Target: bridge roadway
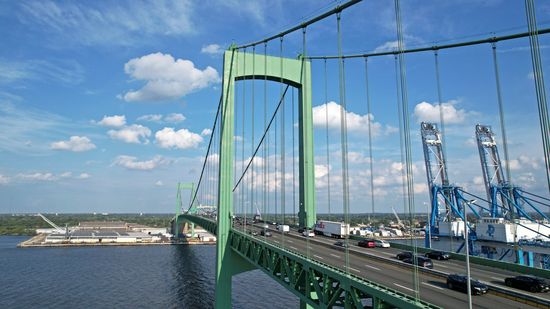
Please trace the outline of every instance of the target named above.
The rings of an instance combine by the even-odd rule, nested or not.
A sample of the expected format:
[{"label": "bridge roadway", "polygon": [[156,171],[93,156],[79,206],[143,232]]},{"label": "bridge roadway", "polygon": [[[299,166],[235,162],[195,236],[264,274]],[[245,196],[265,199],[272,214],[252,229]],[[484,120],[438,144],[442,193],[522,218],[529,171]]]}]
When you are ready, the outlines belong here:
[{"label": "bridge roadway", "polygon": [[[396,263],[395,255],[403,251],[392,248],[364,248],[356,246],[356,241],[350,240],[349,269],[353,274],[384,285],[410,295],[414,295],[413,285],[412,266],[401,262]],[[294,230],[284,236],[271,225],[272,237],[256,236],[256,237],[308,256],[313,259],[345,270],[345,252],[343,248],[331,245],[337,240],[328,237],[318,236],[312,237],[309,241]],[[419,271],[420,293],[421,299],[445,308],[454,308],[458,309],[467,308],[467,295],[459,291],[447,289],[445,278],[436,276]],[[473,304],[475,308],[505,309],[510,308],[536,308],[527,304],[509,299],[490,291],[487,295],[473,296]],[[497,273],[491,268],[485,266],[471,265],[472,276],[481,281],[495,285],[501,285],[504,289],[504,277],[520,275],[517,273],[501,270]],[[465,273],[465,262],[454,260],[434,261],[434,269],[446,273]],[[533,295],[550,301],[550,295],[542,293],[531,293],[521,290],[512,289],[523,294]],[[259,224],[251,227],[258,232],[262,229]],[[233,229],[242,230],[243,226],[236,225]]]}]

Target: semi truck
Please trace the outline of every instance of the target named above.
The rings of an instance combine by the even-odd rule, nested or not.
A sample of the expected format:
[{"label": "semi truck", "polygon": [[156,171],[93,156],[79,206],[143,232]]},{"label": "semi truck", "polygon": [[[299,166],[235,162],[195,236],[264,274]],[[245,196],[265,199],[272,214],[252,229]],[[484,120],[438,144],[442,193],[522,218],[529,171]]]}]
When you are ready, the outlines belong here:
[{"label": "semi truck", "polygon": [[322,220],[318,220],[316,224],[314,229],[316,234],[337,238],[344,238],[348,237],[350,229],[350,225],[341,222],[337,222]]}]

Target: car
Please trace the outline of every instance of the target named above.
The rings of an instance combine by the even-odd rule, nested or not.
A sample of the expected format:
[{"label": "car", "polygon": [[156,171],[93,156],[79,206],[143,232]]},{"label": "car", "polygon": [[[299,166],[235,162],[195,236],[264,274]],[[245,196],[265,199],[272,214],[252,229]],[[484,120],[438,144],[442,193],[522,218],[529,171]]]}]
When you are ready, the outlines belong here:
[{"label": "car", "polygon": [[270,237],[272,236],[271,232],[270,232],[266,230],[262,230],[260,233],[261,236]]},{"label": "car", "polygon": [[258,234],[258,232],[253,230],[250,230],[247,232],[253,236],[257,236]]},{"label": "car", "polygon": [[346,243],[342,241],[338,241],[333,244],[336,246],[337,246],[345,248],[349,248],[349,245]]},{"label": "car", "polygon": [[299,233],[303,233],[306,229],[304,228],[300,228],[296,231]]},{"label": "car", "polygon": [[304,230],[302,234],[303,236],[310,237],[314,237],[315,235],[315,233],[311,230]]},{"label": "car", "polygon": [[435,251],[432,251],[425,253],[425,257],[427,257],[433,259],[442,260],[446,260],[450,259],[450,254],[446,252],[433,250]]},{"label": "car", "polygon": [[550,290],[550,286],[548,282],[543,279],[532,276],[517,276],[513,277],[505,278],[505,282],[506,286],[512,287],[525,290],[532,292],[547,292]]},{"label": "car", "polygon": [[375,244],[376,247],[389,248],[390,246],[391,245],[387,242],[383,240],[379,239],[376,239],[374,240]]},{"label": "car", "polygon": [[[449,289],[458,290],[467,293],[467,276],[462,274],[449,274],[447,278],[446,282]],[[488,286],[474,279],[470,279],[471,291],[471,295],[481,295],[487,293],[488,289]]]},{"label": "car", "polygon": [[404,264],[405,263],[412,264],[423,267],[428,268],[433,268],[433,263],[431,259],[425,257],[419,256],[414,256],[407,258],[403,259]]},{"label": "car", "polygon": [[396,258],[399,260],[403,260],[407,258],[411,258],[413,257],[413,253],[412,252],[404,251],[406,252],[401,252],[396,255]]},{"label": "car", "polygon": [[265,229],[269,228],[269,225],[267,224],[263,224],[261,227]]},{"label": "car", "polygon": [[375,242],[371,240],[362,240],[358,242],[358,246],[360,247],[373,248],[375,247]]}]

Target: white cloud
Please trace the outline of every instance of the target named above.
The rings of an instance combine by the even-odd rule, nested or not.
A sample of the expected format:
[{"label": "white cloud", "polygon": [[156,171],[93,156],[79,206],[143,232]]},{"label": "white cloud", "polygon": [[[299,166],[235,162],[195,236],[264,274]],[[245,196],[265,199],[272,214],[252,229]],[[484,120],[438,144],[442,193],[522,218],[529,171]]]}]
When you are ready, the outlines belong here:
[{"label": "white cloud", "polygon": [[158,180],[155,184],[155,186],[163,186],[164,185],[162,181],[160,180]]},{"label": "white cloud", "polygon": [[61,178],[67,178],[72,177],[72,172],[65,172],[61,174],[58,176]]},{"label": "white cloud", "polygon": [[147,82],[141,89],[134,91],[129,91],[123,95],[124,101],[159,101],[178,98],[216,83],[220,82],[220,78],[218,72],[213,68],[209,66],[202,70],[195,68],[193,61],[182,59],[175,59],[170,54],[155,53],[132,59],[126,63],[124,67],[126,74],[136,80],[141,80]]},{"label": "white cloud", "polygon": [[25,174],[21,173],[16,176],[18,178],[22,180],[31,181],[54,181],[58,180],[58,177],[51,173],[45,173],[35,172],[37,173]]},{"label": "white cloud", "polygon": [[484,180],[482,176],[475,176],[472,181],[474,185],[482,185],[484,184]]},{"label": "white cloud", "polygon": [[108,130],[108,134],[111,138],[121,140],[127,143],[143,143],[147,144],[149,141],[147,138],[151,135],[151,131],[149,128],[139,125],[134,124],[130,126],[125,127],[119,130]]},{"label": "white cloud", "polygon": [[136,157],[123,155],[120,155],[113,161],[112,166],[116,165],[124,167],[128,169],[135,170],[151,170],[156,168],[162,165],[165,165],[171,163],[171,161],[161,156],[155,156],[153,159],[145,161],[138,161]]},{"label": "white cloud", "polygon": [[211,134],[213,132],[211,131],[213,130],[206,128],[202,130],[201,135],[203,136],[207,136]]},{"label": "white cloud", "polygon": [[78,174],[80,175],[75,178],[79,179],[87,179],[91,177],[91,175],[87,173],[80,173],[82,174]]},{"label": "white cloud", "polygon": [[87,2],[75,2],[63,3],[45,0],[37,1],[20,2],[20,13],[15,15],[22,23],[48,33],[48,37],[54,37],[68,44],[80,44],[88,46],[105,45],[121,45],[125,46],[145,43],[162,36],[166,37],[185,36],[195,33],[196,28],[191,20],[194,11],[191,1],[146,1],[131,5],[117,1],[103,5],[91,5]]},{"label": "white cloud", "polygon": [[224,53],[224,50],[220,45],[216,44],[208,44],[210,45],[203,46],[201,49],[201,53],[203,53],[213,55],[219,55]]},{"label": "white cloud", "polygon": [[183,114],[179,113],[172,113],[165,116],[164,121],[173,123],[177,123],[185,120],[186,118]]},{"label": "white cloud", "polygon": [[99,125],[111,127],[121,127],[125,125],[126,124],[126,120],[125,115],[114,115],[112,116],[104,116],[102,120],[98,122]]},{"label": "white cloud", "polygon": [[[346,111],[346,117],[348,132],[360,133],[364,133],[368,132],[368,123],[371,122],[371,131],[373,136],[379,135],[382,133],[387,134],[395,132],[394,128],[387,126],[384,130],[381,124],[374,121],[374,117],[372,114],[366,115],[362,115]],[[317,128],[325,128],[327,121],[327,117],[326,113],[328,109],[328,125],[329,129],[334,129],[339,130],[341,126],[340,118],[342,106],[332,101],[325,104],[313,107],[313,125]]]},{"label": "white cloud", "polygon": [[141,121],[156,122],[160,122],[162,119],[162,115],[160,114],[147,114],[149,115],[144,115],[137,118],[137,121]]},{"label": "white cloud", "polygon": [[397,50],[398,46],[398,41],[389,41],[375,48],[373,52],[376,53],[386,52],[389,51],[393,51]]},{"label": "white cloud", "polygon": [[329,173],[330,167],[326,165],[316,164],[315,163],[314,170],[314,174],[316,179],[324,177]]},{"label": "white cloud", "polygon": [[[440,119],[440,104],[435,103],[433,104],[426,102],[421,102],[416,105],[414,109],[414,114],[416,117],[418,122],[426,121],[427,122],[438,122]],[[458,102],[456,100],[452,100],[441,104],[441,108],[443,113],[443,118],[446,124],[456,124],[464,122],[466,118],[467,112],[463,109],[456,109],[455,106]]]},{"label": "white cloud", "polygon": [[91,150],[97,147],[92,143],[90,139],[86,137],[75,136],[71,136],[68,141],[62,141],[54,142],[50,144],[50,148],[54,150],[64,150],[76,152],[81,152]]},{"label": "white cloud", "polygon": [[201,136],[186,129],[181,129],[176,131],[172,128],[167,127],[155,133],[156,141],[160,147],[165,148],[175,148],[182,149],[195,148],[204,140]]},{"label": "white cloud", "polygon": [[0,83],[9,83],[26,81],[59,82],[66,84],[80,84],[84,79],[84,71],[81,65],[77,62],[73,60],[50,61],[38,60],[30,60],[23,62],[11,61],[5,61],[0,59]]},{"label": "white cloud", "polygon": [[0,174],[0,185],[3,185],[7,184],[12,180],[9,177],[5,176]]}]

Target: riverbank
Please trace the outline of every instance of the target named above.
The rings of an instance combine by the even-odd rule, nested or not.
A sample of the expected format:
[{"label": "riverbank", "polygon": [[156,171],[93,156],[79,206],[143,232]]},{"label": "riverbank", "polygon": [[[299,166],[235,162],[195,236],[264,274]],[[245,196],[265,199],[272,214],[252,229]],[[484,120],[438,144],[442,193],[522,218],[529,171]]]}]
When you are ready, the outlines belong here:
[{"label": "riverbank", "polygon": [[195,238],[191,239],[171,241],[145,242],[132,242],[126,243],[122,242],[114,243],[68,243],[70,242],[62,243],[46,243],[45,240],[48,234],[40,234],[21,242],[17,244],[17,248],[26,248],[49,247],[47,248],[56,247],[87,247],[110,246],[139,246],[162,245],[213,245],[217,243],[214,241],[201,241]]}]

